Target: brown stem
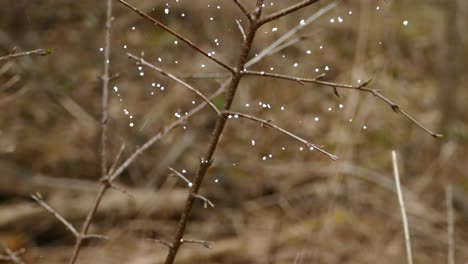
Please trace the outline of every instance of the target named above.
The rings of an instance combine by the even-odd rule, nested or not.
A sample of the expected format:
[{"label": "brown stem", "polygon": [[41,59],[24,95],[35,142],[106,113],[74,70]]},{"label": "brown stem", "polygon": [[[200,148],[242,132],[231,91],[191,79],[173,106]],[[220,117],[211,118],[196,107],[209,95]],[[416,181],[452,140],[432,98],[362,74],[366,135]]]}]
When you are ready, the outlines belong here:
[{"label": "brown stem", "polygon": [[[104,179],[107,175],[107,141],[108,97],[108,92],[110,77],[109,73],[111,29],[112,25],[112,0],[107,0],[105,36],[104,73],[102,77],[103,84],[102,89],[102,108],[101,131],[101,179]],[[74,249],[71,257],[69,263],[74,264],[77,259],[81,249],[82,243],[85,238],[92,221],[99,207],[101,201],[105,193],[112,186],[108,180],[106,181],[101,181],[101,186],[92,209],[88,214],[85,221],[82,226],[79,234],[76,238]]]},{"label": "brown stem", "polygon": [[[172,264],[183,241],[182,240],[185,230],[193,205],[194,201],[207,171],[212,163],[212,159],[227,121],[227,116],[223,114],[219,114],[217,119],[215,127],[212,133],[210,142],[207,151],[200,161],[199,167],[191,188],[187,197],[186,203],[179,221],[178,227],[165,261],[166,264]],[[249,29],[245,40],[243,43],[237,64],[232,73],[232,78],[225,95],[225,101],[224,110],[229,111],[233,102],[237,88],[243,75],[242,73],[258,27],[258,21],[260,17],[264,0],[257,0],[256,8],[252,16]]]},{"label": "brown stem", "polygon": [[102,90],[102,95],[101,110],[102,114],[101,121],[101,177],[104,177],[107,173],[107,137],[108,101],[108,90],[110,78],[109,72],[110,56],[110,47],[112,19],[112,0],[107,0],[106,25],[105,36],[104,59],[104,73],[102,77],[102,83],[103,81]]}]

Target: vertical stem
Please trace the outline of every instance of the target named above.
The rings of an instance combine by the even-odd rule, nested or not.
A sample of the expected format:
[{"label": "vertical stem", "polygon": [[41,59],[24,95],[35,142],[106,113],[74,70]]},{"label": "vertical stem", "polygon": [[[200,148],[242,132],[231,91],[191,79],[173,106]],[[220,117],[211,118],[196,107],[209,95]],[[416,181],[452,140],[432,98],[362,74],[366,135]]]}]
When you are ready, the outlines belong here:
[{"label": "vertical stem", "polygon": [[108,108],[108,91],[110,78],[109,74],[110,54],[111,27],[112,19],[112,0],[107,0],[106,28],[105,38],[104,59],[104,73],[102,77],[103,84],[102,89],[102,109],[101,132],[101,176],[105,177],[107,173],[107,130]]},{"label": "vertical stem", "polygon": [[104,180],[107,175],[107,129],[108,107],[108,91],[110,78],[109,74],[110,54],[110,47],[112,19],[112,0],[107,0],[105,40],[104,55],[104,73],[102,77],[103,84],[102,89],[102,109],[101,132],[101,175],[102,179],[101,186],[92,209],[89,212],[81,228],[79,236],[76,237],[76,240],[72,255],[69,261],[70,264],[74,264],[76,261],[80,252],[82,245],[93,219],[98,209],[104,195],[110,187],[110,183],[108,179]]},{"label": "vertical stem", "polygon": [[455,263],[454,250],[454,225],[453,204],[453,192],[452,185],[448,184],[446,188],[446,195],[447,217],[447,228],[448,260],[447,264],[453,264]]},{"label": "vertical stem", "polygon": [[[177,230],[170,247],[165,262],[166,264],[170,264],[174,263],[175,258],[181,245],[186,226],[192,209],[195,196],[198,192],[207,171],[212,163],[212,159],[227,121],[227,116],[222,113],[218,115],[215,127],[212,133],[208,149],[207,151],[201,160],[192,186],[190,190],[180,219],[178,225]],[[225,101],[224,110],[230,110],[235,96],[236,91],[243,76],[243,70],[257,30],[259,26],[257,23],[260,17],[263,5],[263,0],[257,0],[256,8],[250,25],[246,39],[244,40],[236,67],[232,73],[232,78],[225,94]]]},{"label": "vertical stem", "polygon": [[402,216],[403,225],[404,231],[405,241],[407,256],[407,260],[408,264],[413,264],[412,252],[411,247],[410,237],[408,223],[403,196],[400,183],[399,171],[398,167],[397,154],[395,150],[392,150],[392,157],[394,174],[397,193]]}]

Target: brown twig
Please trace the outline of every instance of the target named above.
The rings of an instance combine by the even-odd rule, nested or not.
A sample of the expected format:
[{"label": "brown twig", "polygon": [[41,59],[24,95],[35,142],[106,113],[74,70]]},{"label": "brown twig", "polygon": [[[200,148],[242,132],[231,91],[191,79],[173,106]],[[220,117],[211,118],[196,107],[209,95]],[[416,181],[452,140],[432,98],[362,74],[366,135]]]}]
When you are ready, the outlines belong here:
[{"label": "brown twig", "polygon": [[182,174],[176,170],[170,167],[169,166],[169,170],[170,170],[177,176],[186,182],[189,187],[191,187],[193,185],[191,181],[189,180]]},{"label": "brown twig", "polygon": [[416,125],[432,136],[436,138],[441,138],[442,134],[436,133],[427,128],[401,108],[401,107],[386,97],[377,90],[368,88],[367,87],[372,80],[369,80],[358,85],[344,84],[325,81],[320,80],[324,75],[314,78],[305,78],[272,73],[253,71],[248,70],[243,72],[246,75],[262,76],[298,82],[301,84],[308,83],[312,83],[332,88],[333,89],[346,89],[359,91],[369,93],[375,96],[384,102],[392,108],[396,113],[400,113],[409,120]]},{"label": "brown twig", "polygon": [[108,128],[107,124],[108,120],[108,99],[110,76],[109,72],[110,58],[110,50],[112,19],[112,0],[107,0],[105,35],[104,60],[104,73],[102,77],[102,95],[101,110],[102,114],[101,121],[101,177],[104,177],[107,173],[107,136],[107,132]]},{"label": "brown twig", "polygon": [[120,148],[118,153],[114,160],[114,161],[109,171],[109,174],[112,174],[115,170],[117,166],[119,161],[122,154],[125,149],[126,146],[125,143],[123,143]]},{"label": "brown twig", "polygon": [[123,0],[117,0],[121,3],[141,16],[146,19],[150,21],[164,30],[187,44],[195,50],[202,54],[211,60],[224,68],[232,73],[234,70],[233,68],[222,62],[213,56],[209,54],[197,45],[195,44],[190,40],[181,35],[165,25],[156,19],[141,11],[137,8],[131,5],[127,2]]},{"label": "brown twig", "polygon": [[62,223],[75,237],[75,238],[84,239],[96,238],[101,239],[109,239],[105,236],[96,234],[82,234],[69,222],[62,216],[43,200],[40,194],[34,194],[30,196],[36,201],[36,202],[50,213]]},{"label": "brown twig", "polygon": [[[107,124],[108,120],[108,95],[110,76],[109,72],[110,56],[110,48],[112,21],[112,0],[107,0],[106,5],[106,17],[105,36],[104,59],[104,73],[102,77],[103,84],[102,89],[102,104],[101,112],[102,110],[101,126],[101,179],[105,179],[108,175],[107,160],[107,132],[108,128]],[[87,233],[100,204],[101,200],[108,188],[113,187],[110,181],[101,180],[101,186],[95,202],[92,209],[89,212],[81,228],[79,233],[76,237],[75,245],[69,263],[74,264],[76,261],[80,252],[83,240]]]},{"label": "brown twig", "polygon": [[260,26],[271,21],[278,19],[289,14],[305,7],[319,1],[320,0],[305,0],[301,2],[291,6],[284,9],[268,15],[262,18],[258,21],[259,26]]},{"label": "brown twig", "polygon": [[254,121],[259,123],[263,126],[269,127],[274,129],[300,142],[304,144],[309,148],[314,149],[326,155],[331,159],[337,161],[338,157],[330,153],[300,137],[295,134],[288,131],[282,128],[271,123],[271,121],[261,119],[244,113],[237,112],[225,111],[224,114],[229,116],[240,117]]},{"label": "brown twig", "polygon": [[238,1],[240,0],[233,0],[233,1],[238,7],[250,22],[252,20],[252,16],[246,9],[243,5],[243,4]]},{"label": "brown twig", "polygon": [[181,243],[187,243],[200,244],[207,248],[211,249],[213,244],[215,244],[211,241],[202,240],[190,239],[181,239]]},{"label": "brown twig", "polygon": [[182,80],[178,78],[172,74],[167,72],[156,66],[148,62],[142,58],[134,55],[130,53],[127,53],[127,56],[132,59],[133,59],[146,66],[157,71],[163,75],[177,82],[194,93],[198,96],[210,106],[218,115],[221,113],[219,109],[202,93],[198,90]]},{"label": "brown twig", "polygon": [[16,53],[12,52],[11,54],[1,57],[0,56],[0,61],[7,60],[24,56],[29,56],[34,55],[45,56],[50,54],[54,52],[53,51],[52,49],[35,49],[37,50],[33,50],[24,52]]},{"label": "brown twig", "polygon": [[192,194],[194,197],[199,199],[203,201],[204,201],[205,205],[204,207],[206,208],[208,206],[206,206],[207,204],[211,206],[209,207],[214,207],[214,203],[212,202],[207,198],[199,194]]},{"label": "brown twig", "polygon": [[[219,114],[217,119],[215,127],[213,131],[207,151],[200,161],[198,169],[191,188],[187,197],[186,204],[180,218],[178,226],[172,242],[172,246],[169,251],[165,261],[166,264],[172,264],[182,243],[182,240],[185,230],[193,205],[194,200],[200,188],[207,171],[211,165],[213,156],[227,121],[227,116],[223,114]],[[231,107],[236,92],[243,74],[242,73],[257,30],[259,26],[258,22],[260,18],[263,7],[263,0],[257,0],[255,9],[252,15],[252,20],[250,20],[249,30],[243,43],[236,67],[233,69],[232,78],[225,94],[225,98],[224,111],[229,111]]]}]

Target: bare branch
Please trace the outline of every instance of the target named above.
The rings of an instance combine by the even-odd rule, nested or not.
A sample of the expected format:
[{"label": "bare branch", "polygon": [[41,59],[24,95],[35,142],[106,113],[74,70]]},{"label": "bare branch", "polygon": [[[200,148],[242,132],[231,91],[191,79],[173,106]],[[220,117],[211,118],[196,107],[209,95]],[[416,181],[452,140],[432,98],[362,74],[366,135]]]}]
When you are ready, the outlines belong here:
[{"label": "bare branch", "polygon": [[224,114],[229,116],[233,116],[234,118],[239,117],[240,117],[254,121],[260,123],[264,126],[272,128],[298,141],[306,145],[309,149],[313,150],[315,149],[320,152],[326,155],[331,159],[337,161],[338,157],[330,153],[300,137],[295,134],[288,131],[282,128],[271,123],[271,121],[265,120],[246,114],[243,113],[226,111]]},{"label": "bare branch", "polygon": [[251,75],[268,77],[286,80],[298,82],[301,84],[308,83],[312,83],[332,88],[333,89],[344,89],[355,90],[363,92],[370,93],[375,96],[388,105],[397,113],[401,113],[405,117],[413,123],[435,138],[440,138],[444,135],[433,132],[423,125],[406,112],[398,105],[386,97],[377,90],[375,89],[366,88],[371,81],[371,79],[361,84],[357,85],[345,84],[325,81],[319,80],[325,75],[321,75],[315,78],[305,78],[271,73],[252,71],[247,70],[247,71],[242,72],[246,75]]},{"label": "bare branch", "polygon": [[135,60],[142,64],[157,71],[163,75],[177,82],[194,93],[198,96],[204,101],[219,115],[220,113],[219,109],[207,98],[198,90],[170,73],[169,73],[150,63],[140,57],[138,57],[130,53],[127,53],[128,57]]},{"label": "bare branch", "polygon": [[20,57],[25,56],[35,55],[44,56],[51,54],[54,51],[51,49],[35,49],[37,50],[33,50],[19,53],[14,53],[14,52],[8,55],[1,57],[0,56],[0,61],[2,61]]},{"label": "bare branch", "polygon": [[111,38],[112,16],[112,0],[107,0],[105,36],[104,59],[104,73],[102,77],[102,81],[103,83],[102,87],[101,116],[101,177],[105,177],[108,173],[107,168],[107,132],[108,128],[107,124],[108,120],[108,101],[110,74],[109,75],[110,53]]},{"label": "bare branch", "polygon": [[186,243],[200,244],[207,248],[211,249],[213,244],[214,244],[213,242],[204,240],[187,239],[181,239],[181,243],[185,244]]},{"label": "bare branch", "polygon": [[204,201],[204,207],[207,208],[207,204],[211,206],[209,207],[214,207],[214,203],[213,203],[207,198],[201,195],[197,194],[192,194],[194,197],[199,199],[203,201]]},{"label": "bare branch", "polygon": [[269,22],[280,18],[289,14],[319,1],[320,0],[305,0],[301,2],[284,9],[271,14],[264,17],[259,20],[257,24],[262,25]]},{"label": "bare branch", "polygon": [[244,30],[240,22],[238,21],[240,20],[236,20],[236,22],[238,26],[240,32],[241,32],[243,39],[244,42],[246,39],[246,35]]},{"label": "bare branch", "polygon": [[242,4],[242,3],[239,2],[239,0],[233,0],[233,1],[238,7],[250,22],[252,20],[252,16],[246,9]]},{"label": "bare branch", "polygon": [[[106,16],[104,58],[104,73],[102,77],[103,84],[102,89],[102,95],[101,110],[102,114],[101,121],[101,179],[108,179],[107,158],[107,154],[108,128],[107,124],[108,120],[108,97],[109,83],[111,78],[109,72],[111,39],[112,17],[112,0],[107,0],[106,5]],[[87,238],[87,233],[94,217],[99,207],[101,201],[108,188],[112,187],[112,184],[109,180],[105,181],[101,180],[101,185],[94,204],[92,208],[89,212],[76,238],[75,245],[69,261],[70,264],[74,264],[77,260],[81,249],[83,240]]]},{"label": "bare branch", "polygon": [[195,50],[224,68],[229,71],[232,72],[234,71],[232,67],[229,66],[217,59],[213,56],[208,54],[208,53],[188,39],[180,34],[171,29],[159,21],[153,18],[147,14],[141,11],[127,2],[123,0],[117,0],[121,3],[138,14],[142,17],[150,21],[164,30],[187,44]]},{"label": "bare branch", "polygon": [[112,174],[115,170],[122,154],[125,149],[126,146],[125,143],[123,143],[120,148],[118,153],[114,160],[114,161],[110,169],[108,174]]},{"label": "bare branch", "polygon": [[30,196],[36,201],[36,202],[50,213],[62,223],[75,237],[76,238],[77,238],[81,235],[80,234],[70,222],[69,222],[64,218],[57,212],[44,201],[40,196],[40,194],[34,194]]},{"label": "bare branch", "polygon": [[405,208],[405,204],[403,199],[403,195],[401,189],[399,173],[397,157],[396,151],[392,149],[392,156],[394,175],[398,199],[401,211],[404,231],[406,250],[407,254],[407,258],[408,264],[412,264],[413,262],[411,247],[411,243],[410,238],[408,222]]},{"label": "bare branch", "polygon": [[186,182],[189,187],[191,187],[193,185],[191,181],[189,180],[182,174],[176,170],[170,167],[169,166],[169,171],[170,169],[173,173],[174,171],[174,174]]}]

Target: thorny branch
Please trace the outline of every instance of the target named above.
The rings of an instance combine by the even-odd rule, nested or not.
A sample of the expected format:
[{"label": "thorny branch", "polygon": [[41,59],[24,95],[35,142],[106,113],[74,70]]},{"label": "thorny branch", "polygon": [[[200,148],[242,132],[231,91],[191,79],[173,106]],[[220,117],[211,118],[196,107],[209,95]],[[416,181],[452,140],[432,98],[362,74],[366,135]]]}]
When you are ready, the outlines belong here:
[{"label": "thorny branch", "polygon": [[389,99],[379,92],[379,90],[367,88],[371,80],[361,83],[363,84],[356,85],[337,83],[319,80],[324,77],[324,75],[314,78],[305,78],[272,73],[253,71],[246,70],[248,71],[244,71],[244,75],[249,75],[262,76],[280,79],[298,82],[298,83],[302,84],[307,83],[312,83],[323,86],[329,87],[333,89],[346,89],[359,91],[369,93],[375,96],[384,102],[392,108],[396,113],[400,113],[409,120],[416,125],[432,136],[438,138],[442,137],[442,135],[434,132],[427,128],[414,118],[405,111],[398,105]]},{"label": "thorny branch", "polygon": [[123,0],[118,0],[118,1],[144,18],[150,21],[164,30],[187,44],[195,50],[202,54],[206,57],[213,61],[224,68],[232,73],[234,69],[217,59],[213,56],[205,51],[190,40],[168,27],[156,19],[141,11],[137,8],[131,5],[127,2]]},{"label": "thorny branch", "polygon": [[53,50],[49,49],[35,49],[37,50],[33,50],[24,52],[17,53],[13,52],[11,54],[1,57],[0,56],[0,61],[7,60],[19,57],[26,56],[34,55],[45,56],[50,54],[53,53]]}]

